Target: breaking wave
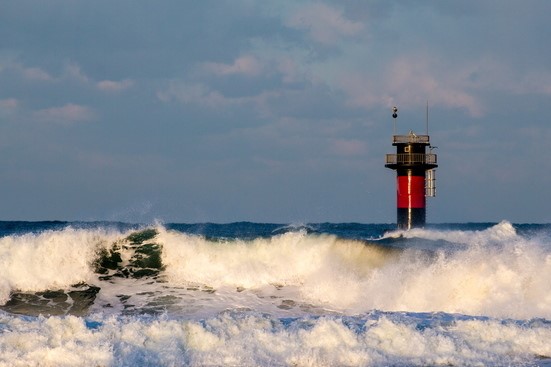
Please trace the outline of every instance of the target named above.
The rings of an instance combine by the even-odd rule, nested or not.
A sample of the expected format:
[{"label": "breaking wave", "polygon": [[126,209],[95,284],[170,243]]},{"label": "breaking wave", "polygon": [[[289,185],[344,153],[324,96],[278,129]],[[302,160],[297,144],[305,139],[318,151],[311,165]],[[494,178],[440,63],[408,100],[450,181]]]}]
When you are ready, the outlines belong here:
[{"label": "breaking wave", "polygon": [[329,234],[314,234],[302,229],[254,239],[215,239],[168,229],[162,226],[136,231],[121,232],[116,230],[68,228],[32,234],[6,236],[0,239],[0,303],[6,303],[14,292],[36,292],[69,288],[81,283],[107,290],[128,278],[153,280],[160,287],[189,287],[225,291],[233,297],[232,302],[239,301],[240,295],[272,289],[287,290],[293,302],[312,305],[336,312],[351,315],[372,310],[413,312],[442,312],[517,318],[551,317],[551,253],[547,236],[519,236],[510,223],[504,222],[481,231],[417,230],[387,233],[382,239],[372,241],[345,239]]},{"label": "breaking wave", "polygon": [[439,228],[384,232],[380,226],[368,233],[354,224],[296,226],[237,224],[238,235],[230,235],[235,228],[222,225],[88,226],[56,225],[54,229],[36,225],[39,230],[3,234],[0,245],[0,366],[233,366],[389,366],[424,366],[428,365],[465,366],[551,366],[551,252],[549,230],[530,226],[528,231],[504,222],[490,226],[461,228]]}]

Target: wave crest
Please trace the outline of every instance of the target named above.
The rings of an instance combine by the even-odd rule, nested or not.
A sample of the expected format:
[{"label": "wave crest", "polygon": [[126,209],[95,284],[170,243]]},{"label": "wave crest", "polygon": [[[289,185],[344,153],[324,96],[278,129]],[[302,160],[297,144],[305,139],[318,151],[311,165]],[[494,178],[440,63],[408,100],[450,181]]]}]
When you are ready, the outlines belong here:
[{"label": "wave crest", "polygon": [[[334,235],[310,233],[304,228],[270,236],[251,239],[214,239],[168,229],[163,226],[125,233],[115,230],[66,228],[62,230],[0,238],[0,302],[5,303],[14,291],[29,292],[63,289],[82,283],[102,288],[99,295],[106,305],[113,302],[105,297],[117,297],[117,289],[125,279],[134,280],[143,277],[149,293],[162,296],[163,287],[223,293],[229,298],[218,298],[219,305],[226,301],[231,303],[272,297],[274,289],[282,298],[280,308],[291,308],[295,305],[307,305],[348,314],[356,314],[373,310],[421,312],[446,312],[516,318],[551,317],[551,250],[548,237],[528,237],[517,233],[509,222],[502,222],[487,229],[479,231],[451,231],[424,229],[407,232],[409,238],[393,239],[403,246],[394,246],[395,242],[354,240],[341,238]],[[421,242],[424,246],[411,245]],[[437,241],[445,241],[444,247]]]}]

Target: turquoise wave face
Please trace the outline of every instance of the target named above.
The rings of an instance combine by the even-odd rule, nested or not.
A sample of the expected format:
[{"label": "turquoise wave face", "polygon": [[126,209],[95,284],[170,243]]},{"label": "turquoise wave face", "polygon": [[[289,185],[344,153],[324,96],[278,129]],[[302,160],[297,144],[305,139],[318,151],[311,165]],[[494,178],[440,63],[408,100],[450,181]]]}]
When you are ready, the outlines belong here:
[{"label": "turquoise wave face", "polygon": [[[156,229],[146,229],[132,233],[122,240],[115,243],[109,248],[100,248],[97,259],[94,262],[95,267],[94,271],[103,275],[98,279],[103,280],[110,280],[114,277],[132,277],[136,278],[157,276],[164,269],[161,258],[162,245],[155,243],[154,238],[157,234]],[[123,251],[127,254],[123,262]]]}]

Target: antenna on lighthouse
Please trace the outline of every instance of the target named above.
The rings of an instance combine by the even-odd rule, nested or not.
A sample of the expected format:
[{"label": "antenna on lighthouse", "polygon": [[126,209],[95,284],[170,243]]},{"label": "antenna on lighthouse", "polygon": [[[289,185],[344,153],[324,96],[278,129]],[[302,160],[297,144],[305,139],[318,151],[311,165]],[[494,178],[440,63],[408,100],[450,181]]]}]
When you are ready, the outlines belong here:
[{"label": "antenna on lighthouse", "polygon": [[428,137],[429,133],[429,104],[427,99],[426,110],[426,134]]}]

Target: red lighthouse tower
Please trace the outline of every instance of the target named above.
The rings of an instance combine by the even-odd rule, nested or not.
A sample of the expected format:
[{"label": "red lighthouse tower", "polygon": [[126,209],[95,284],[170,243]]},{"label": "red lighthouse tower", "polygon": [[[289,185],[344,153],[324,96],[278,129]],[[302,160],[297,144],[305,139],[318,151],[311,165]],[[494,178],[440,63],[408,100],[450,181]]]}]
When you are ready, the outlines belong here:
[{"label": "red lighthouse tower", "polygon": [[[396,147],[396,154],[387,154],[385,167],[396,170],[397,174],[397,224],[400,229],[408,229],[424,226],[426,219],[426,196],[435,196],[435,177],[434,170],[437,166],[437,156],[431,152],[433,148],[430,144],[430,138],[428,134],[428,118],[427,120],[427,135],[418,135],[411,131],[406,135],[398,135],[394,134],[392,140],[392,145]],[[392,116],[396,120],[398,109],[394,106]],[[426,147],[429,147],[429,153],[426,153]]]}]

